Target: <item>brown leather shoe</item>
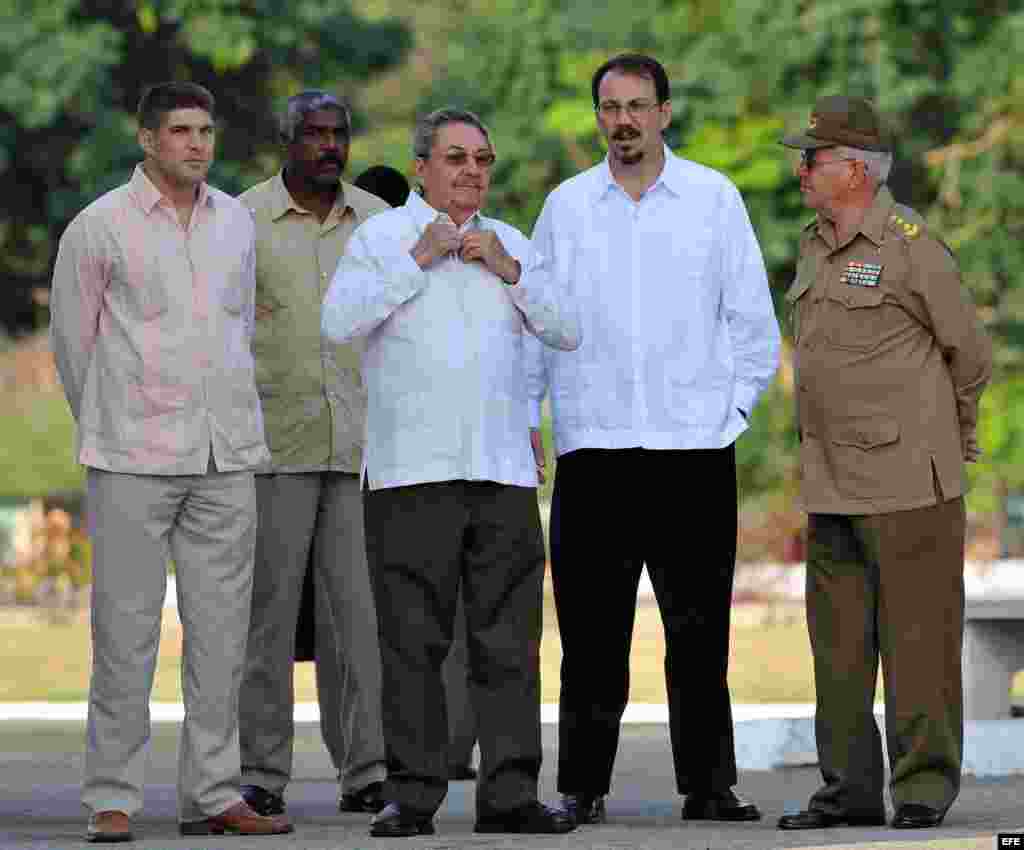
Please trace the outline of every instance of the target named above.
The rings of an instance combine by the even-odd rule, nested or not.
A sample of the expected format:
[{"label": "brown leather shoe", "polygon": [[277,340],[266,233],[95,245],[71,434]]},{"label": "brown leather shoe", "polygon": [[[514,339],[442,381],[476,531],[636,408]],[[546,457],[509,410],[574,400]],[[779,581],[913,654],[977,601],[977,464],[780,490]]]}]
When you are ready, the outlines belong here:
[{"label": "brown leather shoe", "polygon": [[87,825],[86,840],[90,842],[101,843],[115,843],[133,841],[133,836],[131,830],[129,817],[125,812],[114,810],[108,810],[91,814]]},{"label": "brown leather shoe", "polygon": [[283,814],[270,816],[258,815],[246,802],[240,802],[217,815],[198,821],[189,821],[180,823],[179,828],[180,834],[187,836],[232,834],[243,835],[278,835],[292,832],[294,828],[287,816]]}]

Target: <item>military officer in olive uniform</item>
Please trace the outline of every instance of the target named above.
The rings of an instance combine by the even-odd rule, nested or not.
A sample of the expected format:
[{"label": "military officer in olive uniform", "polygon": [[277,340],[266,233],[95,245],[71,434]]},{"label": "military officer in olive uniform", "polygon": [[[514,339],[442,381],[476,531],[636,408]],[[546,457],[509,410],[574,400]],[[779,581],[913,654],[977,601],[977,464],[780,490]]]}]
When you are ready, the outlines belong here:
[{"label": "military officer in olive uniform", "polygon": [[874,106],[860,98],[833,96],[818,100],[806,131],[782,139],[784,145],[802,151],[797,171],[804,203],[818,215],[802,234],[796,280],[787,295],[793,313],[803,501],[809,516],[806,601],[817,691],[816,736],[823,783],[804,811],[780,818],[784,830],[885,823],[882,741],[872,713],[879,658],[884,674],[886,739],[890,762],[894,828],[936,827],[959,791],[963,742],[961,660],[964,596],[963,584],[965,464],[979,457],[975,434],[979,398],[991,372],[991,346],[962,287],[955,257],[915,211],[896,203],[885,183],[893,156]]}]

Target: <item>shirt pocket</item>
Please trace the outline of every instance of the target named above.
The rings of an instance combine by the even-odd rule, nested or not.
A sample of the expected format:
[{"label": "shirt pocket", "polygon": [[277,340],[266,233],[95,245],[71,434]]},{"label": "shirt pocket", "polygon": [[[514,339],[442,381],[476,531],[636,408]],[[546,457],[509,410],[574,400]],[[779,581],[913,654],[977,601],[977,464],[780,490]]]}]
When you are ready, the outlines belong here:
[{"label": "shirt pocket", "polygon": [[829,345],[833,348],[862,353],[866,353],[876,349],[886,336],[886,315],[890,308],[885,302],[885,291],[879,287],[857,287],[844,284],[842,289],[830,291],[827,296],[827,338]]},{"label": "shirt pocket", "polygon": [[122,302],[128,314],[144,322],[149,322],[157,319],[169,310],[169,299],[165,284],[165,277],[159,259],[154,257],[144,259],[129,256],[118,277],[117,295]]},{"label": "shirt pocket", "polygon": [[900,425],[896,420],[872,418],[854,420],[830,429],[829,440],[837,488],[846,496],[857,499],[870,499],[892,495],[894,470],[899,470],[900,438]]}]

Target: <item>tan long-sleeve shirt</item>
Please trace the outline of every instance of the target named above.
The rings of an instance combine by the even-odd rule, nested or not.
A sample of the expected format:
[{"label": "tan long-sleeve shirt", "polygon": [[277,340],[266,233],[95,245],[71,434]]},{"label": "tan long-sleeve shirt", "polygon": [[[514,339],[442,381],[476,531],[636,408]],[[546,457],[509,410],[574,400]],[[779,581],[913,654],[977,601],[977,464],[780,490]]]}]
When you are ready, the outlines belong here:
[{"label": "tan long-sleeve shirt", "polygon": [[78,429],[78,459],[84,465],[117,472],[165,475],[201,474],[207,472],[211,451],[218,471],[256,468],[270,460],[263,438],[262,415],[254,380],[250,341],[253,324],[254,266],[253,222],[249,213],[237,200],[203,183],[187,228],[183,228],[173,207],[138,166],[129,182],[100,197],[77,216],[62,235],[54,271],[51,304],[51,335],[58,371]]},{"label": "tan long-sleeve shirt", "polygon": [[358,473],[361,467],[366,415],[366,394],[360,367],[361,344],[336,345],[320,335],[323,299],[353,230],[370,216],[389,207],[386,201],[344,182],[334,207],[323,223],[293,200],[280,173],[242,193],[240,200],[251,210],[256,222],[256,325],[253,346],[258,387],[264,411],[267,441],[272,454],[272,471],[286,473],[325,471]]}]

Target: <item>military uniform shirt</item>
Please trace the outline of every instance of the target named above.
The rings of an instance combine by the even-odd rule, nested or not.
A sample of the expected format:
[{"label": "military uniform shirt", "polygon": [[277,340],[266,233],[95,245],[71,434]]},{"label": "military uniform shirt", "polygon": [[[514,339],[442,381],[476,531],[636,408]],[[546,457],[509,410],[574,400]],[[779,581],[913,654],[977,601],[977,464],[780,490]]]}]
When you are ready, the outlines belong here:
[{"label": "military uniform shirt", "polygon": [[804,508],[809,512],[860,515],[918,508],[961,496],[965,491],[964,459],[976,456],[977,401],[991,373],[991,346],[961,285],[957,264],[948,248],[927,231],[924,220],[909,208],[897,205],[886,187],[881,188],[854,238],[839,246],[832,223],[820,218],[807,227],[802,235],[796,280],[786,296],[793,309],[798,425],[800,429]]}]

